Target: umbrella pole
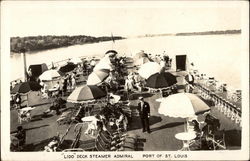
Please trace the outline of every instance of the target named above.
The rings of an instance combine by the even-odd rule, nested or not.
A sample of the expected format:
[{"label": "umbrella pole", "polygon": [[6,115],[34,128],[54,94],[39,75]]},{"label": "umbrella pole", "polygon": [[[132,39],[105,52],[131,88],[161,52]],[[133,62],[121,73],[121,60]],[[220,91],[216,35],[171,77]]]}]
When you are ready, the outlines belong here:
[{"label": "umbrella pole", "polygon": [[188,118],[186,118],[186,127],[184,124],[184,132],[187,132],[188,120]]}]

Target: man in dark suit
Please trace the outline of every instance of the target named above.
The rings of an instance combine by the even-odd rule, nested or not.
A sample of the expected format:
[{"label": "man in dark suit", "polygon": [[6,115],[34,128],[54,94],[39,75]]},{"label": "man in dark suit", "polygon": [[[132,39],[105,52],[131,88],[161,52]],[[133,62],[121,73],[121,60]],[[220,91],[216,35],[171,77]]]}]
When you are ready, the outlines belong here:
[{"label": "man in dark suit", "polygon": [[150,111],[150,107],[149,103],[144,101],[143,97],[139,97],[140,102],[138,104],[138,109],[141,120],[142,125],[143,129],[143,132],[148,131],[146,132],[150,133],[149,121]]}]

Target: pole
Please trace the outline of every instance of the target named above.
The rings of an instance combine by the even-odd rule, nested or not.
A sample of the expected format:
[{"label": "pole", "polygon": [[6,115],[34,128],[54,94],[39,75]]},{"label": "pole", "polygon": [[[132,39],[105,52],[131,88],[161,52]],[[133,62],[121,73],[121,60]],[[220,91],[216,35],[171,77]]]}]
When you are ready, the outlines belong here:
[{"label": "pole", "polygon": [[22,48],[21,53],[23,59],[24,69],[24,76],[23,80],[24,82],[27,81],[27,73],[26,69],[27,71],[26,62],[26,56],[25,49],[23,49]]}]

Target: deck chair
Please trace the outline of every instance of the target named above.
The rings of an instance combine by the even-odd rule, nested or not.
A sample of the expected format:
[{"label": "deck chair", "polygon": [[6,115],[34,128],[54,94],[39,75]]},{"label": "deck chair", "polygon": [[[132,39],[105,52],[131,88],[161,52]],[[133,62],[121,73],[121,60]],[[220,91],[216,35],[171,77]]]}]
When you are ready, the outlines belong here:
[{"label": "deck chair", "polygon": [[225,136],[225,131],[223,130],[219,131],[215,131],[214,133],[210,134],[211,135],[207,137],[208,145],[209,148],[210,146],[210,149],[216,150],[220,150],[224,149],[224,150],[226,149]]},{"label": "deck chair", "polygon": [[96,145],[95,147],[96,142],[95,144],[95,139],[91,139],[91,140],[84,141],[80,141],[79,144],[78,148],[80,148],[84,150],[85,151],[94,151],[96,148],[95,149]]},{"label": "deck chair", "polygon": [[71,149],[65,149],[61,152],[84,152],[85,150],[81,148],[75,148]]},{"label": "deck chair", "polygon": [[105,144],[98,138],[100,137],[97,137],[95,141],[95,149],[98,151],[108,151],[109,150]]},{"label": "deck chair", "polygon": [[200,124],[202,123],[198,122],[198,120],[194,119],[196,120],[198,124],[197,126],[199,126],[195,128],[194,124],[189,122],[187,124],[187,131],[193,133],[195,133],[196,137],[196,138],[190,141],[189,142],[189,146],[190,148],[194,148],[196,150],[200,150],[202,147],[202,141],[203,133],[201,129],[199,128],[201,127]]}]

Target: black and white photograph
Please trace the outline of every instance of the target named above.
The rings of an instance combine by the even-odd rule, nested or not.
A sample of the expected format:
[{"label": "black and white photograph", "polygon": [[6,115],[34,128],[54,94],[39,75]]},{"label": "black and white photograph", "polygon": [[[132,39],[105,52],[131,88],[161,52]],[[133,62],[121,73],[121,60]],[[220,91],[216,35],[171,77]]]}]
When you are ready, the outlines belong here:
[{"label": "black and white photograph", "polygon": [[92,160],[133,160],[137,159],[146,160],[214,159],[219,160],[234,159],[249,160],[249,78],[248,67],[249,63],[248,32],[248,1],[242,1],[165,1],[92,1],[6,1],[1,3],[1,130],[1,148],[3,160]]}]

